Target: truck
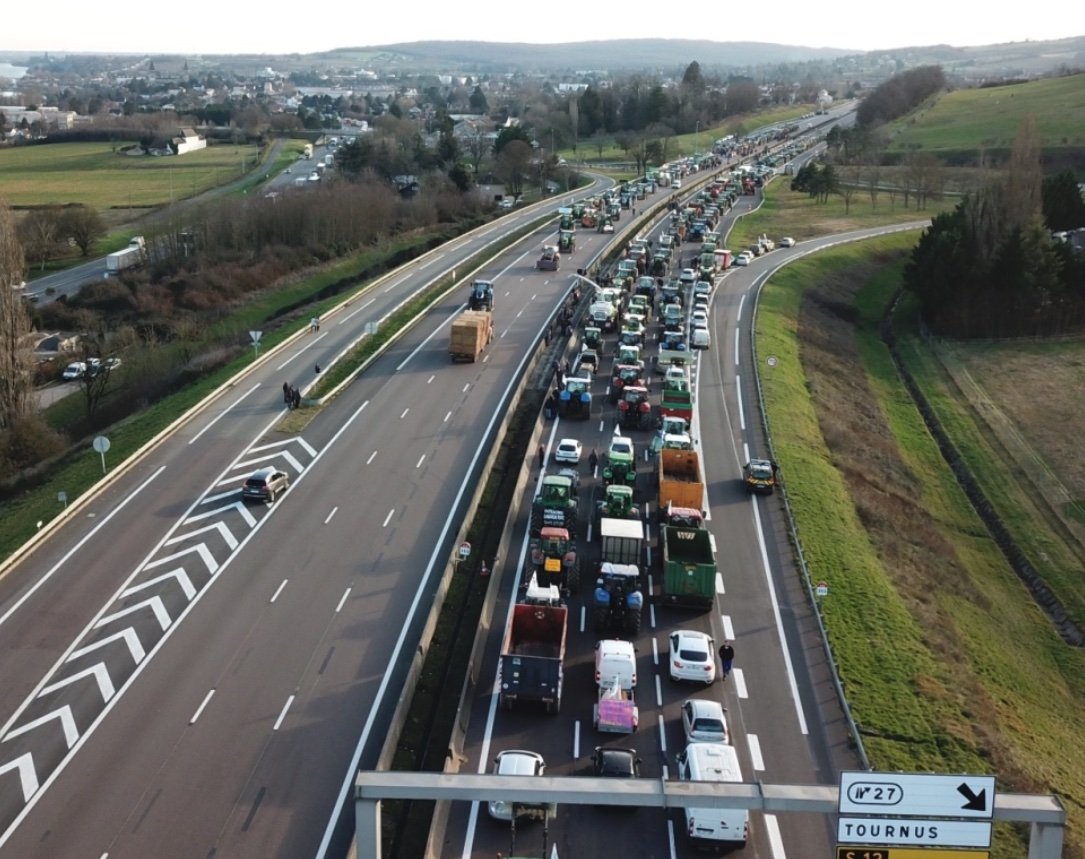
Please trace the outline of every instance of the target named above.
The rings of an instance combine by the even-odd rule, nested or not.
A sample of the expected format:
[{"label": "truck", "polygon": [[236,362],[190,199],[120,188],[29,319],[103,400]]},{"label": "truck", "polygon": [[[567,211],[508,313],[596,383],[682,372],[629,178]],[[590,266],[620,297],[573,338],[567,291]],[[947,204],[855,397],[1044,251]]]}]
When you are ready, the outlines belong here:
[{"label": "truck", "polygon": [[451,326],[449,346],[450,359],[454,362],[475,362],[493,338],[492,312],[486,310],[467,310],[452,322]]},{"label": "truck", "polygon": [[679,507],[686,507],[699,510],[703,509],[704,487],[698,452],[694,450],[682,450],[663,448],[657,457],[658,465],[659,491],[658,502],[659,510],[664,512],[669,503]]},{"label": "truck", "polygon": [[119,251],[107,255],[106,262],[107,276],[114,275],[124,270],[140,265],[144,259],[144,252],[142,248],[130,246]]},{"label": "truck", "polygon": [[662,391],[660,411],[661,418],[674,417],[683,419],[688,423],[692,422],[693,402],[693,394],[688,373],[684,367],[678,366],[672,366],[666,372]]},{"label": "truck", "polygon": [[306,159],[311,159],[313,156],[313,151],[314,151],[312,143],[306,143],[303,148],[303,157]]},{"label": "truck", "polygon": [[665,603],[708,610],[712,607],[715,596],[717,567],[714,540],[710,532],[701,527],[680,527],[673,525],[663,525],[660,529],[660,544],[663,563],[663,578],[661,596]]},{"label": "truck", "polygon": [[566,645],[568,611],[556,586],[545,588],[532,579],[523,601],[516,604],[504,637],[501,651],[499,704],[510,711],[517,702],[541,703],[549,715],[558,713],[561,705],[563,676],[563,661]]}]

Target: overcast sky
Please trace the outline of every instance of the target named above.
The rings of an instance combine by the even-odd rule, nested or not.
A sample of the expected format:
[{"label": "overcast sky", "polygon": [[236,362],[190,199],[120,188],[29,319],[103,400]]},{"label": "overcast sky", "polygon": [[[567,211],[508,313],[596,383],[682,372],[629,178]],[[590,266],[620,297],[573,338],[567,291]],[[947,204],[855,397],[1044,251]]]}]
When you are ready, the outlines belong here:
[{"label": "overcast sky", "polygon": [[915,0],[907,3],[777,0],[763,4],[681,3],[676,6],[645,2],[568,2],[522,3],[515,0],[415,0],[411,2],[289,2],[269,3],[210,0],[108,4],[76,0],[54,0],[44,3],[11,0],[0,17],[0,51],[167,53],[309,53],[337,48],[430,40],[468,40],[547,43],[624,38],[706,38],[718,41],[757,41],[861,51],[941,43],[962,46],[1060,38],[1081,34],[1085,27],[1080,0],[1043,0],[1011,6],[1003,0],[978,5],[957,0]]}]

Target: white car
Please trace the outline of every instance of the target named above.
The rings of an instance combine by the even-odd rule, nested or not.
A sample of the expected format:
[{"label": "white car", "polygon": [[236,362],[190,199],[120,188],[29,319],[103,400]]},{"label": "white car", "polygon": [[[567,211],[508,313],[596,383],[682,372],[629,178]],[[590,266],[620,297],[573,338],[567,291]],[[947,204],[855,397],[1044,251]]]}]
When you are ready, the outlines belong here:
[{"label": "white car", "polygon": [[554,461],[563,463],[578,464],[580,460],[582,451],[582,444],[578,439],[565,438],[559,442],[554,452],[553,457]]},{"label": "white car", "polygon": [[782,237],[779,243],[781,247],[793,247],[796,243],[795,239],[791,237]]},{"label": "white car", "polygon": [[683,704],[681,709],[683,728],[687,743],[702,742],[730,743],[730,737],[725,716],[726,709],[717,701],[701,699],[687,699]]},{"label": "white car", "polygon": [[[495,757],[494,775],[529,776],[544,776],[546,766],[543,757],[535,752],[520,750],[507,750],[501,752]],[[513,803],[498,800],[488,802],[488,813],[494,820],[511,821],[513,813]],[[550,805],[550,817],[556,816],[557,805]],[[526,807],[521,810],[527,812]]]},{"label": "white car", "polygon": [[752,258],[752,255],[748,255],[747,252],[743,252],[734,257],[732,264],[735,266],[748,266]]},{"label": "white car", "polygon": [[65,369],[62,374],[62,378],[67,381],[77,380],[83,378],[87,371],[87,363],[81,362],[71,362]]},{"label": "white car", "polygon": [[705,310],[695,309],[692,314],[691,319],[691,324],[692,328],[708,328],[708,315]]},{"label": "white car", "polygon": [[705,633],[689,630],[679,630],[669,635],[669,670],[671,679],[675,681],[685,680],[710,684],[716,680],[716,664],[714,640]]},{"label": "white car", "polygon": [[706,296],[706,297],[712,292],[712,285],[709,281],[703,280],[698,280],[694,285],[693,290],[695,297]]},{"label": "white car", "polygon": [[695,284],[697,278],[694,269],[690,268],[683,268],[679,276],[679,283],[684,286]]},{"label": "white car", "polygon": [[506,210],[514,208],[515,204],[513,198],[505,197],[500,201],[499,206],[502,209],[506,209]]}]

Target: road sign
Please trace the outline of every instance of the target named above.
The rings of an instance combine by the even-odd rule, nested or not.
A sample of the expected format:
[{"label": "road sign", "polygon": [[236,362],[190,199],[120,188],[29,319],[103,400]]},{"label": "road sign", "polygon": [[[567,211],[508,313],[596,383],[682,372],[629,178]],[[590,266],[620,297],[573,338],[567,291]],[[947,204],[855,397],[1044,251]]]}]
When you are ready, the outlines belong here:
[{"label": "road sign", "polygon": [[990,859],[990,853],[986,850],[944,849],[867,846],[837,846],[836,859]]},{"label": "road sign", "polygon": [[844,814],[886,815],[905,817],[953,817],[991,819],[993,815],[995,776],[859,772],[843,772],[841,776],[838,812]]},{"label": "road sign", "polygon": [[992,823],[985,821],[946,820],[912,818],[858,817],[841,817],[838,821],[837,842],[844,844],[876,844],[914,846],[926,845],[935,846],[985,848],[991,845]]},{"label": "road sign", "polygon": [[828,595],[829,591],[828,583],[823,580],[818,582],[817,581],[815,592],[817,597],[825,597]]},{"label": "road sign", "polygon": [[466,560],[470,556],[471,552],[471,544],[468,542],[463,542],[459,547],[458,551],[460,559]]}]

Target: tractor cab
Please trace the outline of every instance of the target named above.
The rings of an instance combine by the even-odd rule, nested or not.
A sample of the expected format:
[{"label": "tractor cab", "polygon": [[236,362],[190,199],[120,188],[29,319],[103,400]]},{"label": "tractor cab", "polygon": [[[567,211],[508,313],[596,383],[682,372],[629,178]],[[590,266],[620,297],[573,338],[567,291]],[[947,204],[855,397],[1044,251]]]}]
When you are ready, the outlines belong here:
[{"label": "tractor cab", "polygon": [[584,346],[588,349],[599,351],[602,341],[602,331],[598,326],[590,325],[584,329],[583,340]]},{"label": "tractor cab", "polygon": [[538,537],[531,543],[530,552],[534,578],[544,587],[557,587],[563,590],[576,591],[579,586],[579,565],[575,545],[569,531],[565,528],[555,527],[543,527]]},{"label": "tractor cab", "polygon": [[575,233],[571,230],[561,230],[559,233],[558,247],[560,252],[567,253],[572,253],[575,246]]},{"label": "tractor cab", "polygon": [[621,398],[618,403],[619,417],[619,423],[624,428],[633,428],[640,429],[649,428],[653,422],[647,387],[632,385],[628,385],[622,388]]},{"label": "tractor cab", "polygon": [[613,484],[606,487],[603,500],[599,502],[598,513],[600,518],[627,519],[640,519],[640,512],[633,499],[634,494],[633,487],[624,485]]}]

